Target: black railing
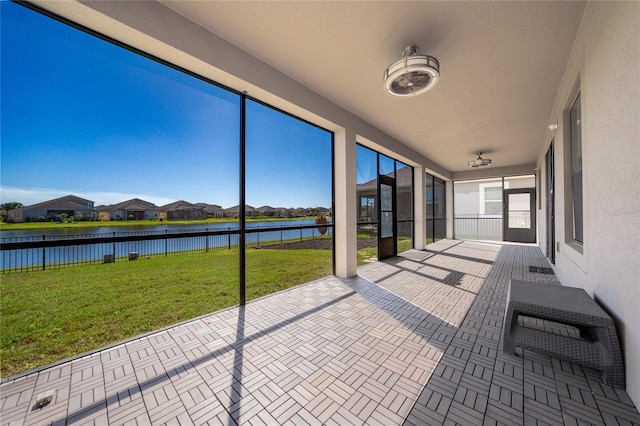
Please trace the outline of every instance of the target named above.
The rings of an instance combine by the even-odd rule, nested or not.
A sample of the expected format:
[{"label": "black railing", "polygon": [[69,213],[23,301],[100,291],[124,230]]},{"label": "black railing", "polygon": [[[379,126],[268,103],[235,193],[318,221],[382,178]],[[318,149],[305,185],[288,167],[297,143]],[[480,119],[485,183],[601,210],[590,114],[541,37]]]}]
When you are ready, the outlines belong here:
[{"label": "black railing", "polygon": [[[358,249],[373,248],[377,248],[378,242],[378,235],[379,223],[376,221],[357,221],[358,245]],[[397,220],[397,236],[398,252],[404,251],[413,248],[413,236],[414,220],[412,219]]]},{"label": "black railing", "polygon": [[[170,254],[204,252],[237,248],[239,243],[241,230],[237,228],[209,229],[200,230],[116,232],[92,234],[53,236],[12,237],[0,239],[0,272],[32,271],[88,264],[107,263],[123,260],[136,260],[142,257],[168,256]],[[261,227],[251,227],[244,230],[246,246],[253,247],[305,240],[324,236],[319,230],[324,230],[326,236],[332,236],[333,224]]]},{"label": "black railing", "polygon": [[454,216],[454,234],[456,239],[467,239],[488,240],[501,241],[503,238],[503,219],[502,215],[468,214],[458,214]]}]

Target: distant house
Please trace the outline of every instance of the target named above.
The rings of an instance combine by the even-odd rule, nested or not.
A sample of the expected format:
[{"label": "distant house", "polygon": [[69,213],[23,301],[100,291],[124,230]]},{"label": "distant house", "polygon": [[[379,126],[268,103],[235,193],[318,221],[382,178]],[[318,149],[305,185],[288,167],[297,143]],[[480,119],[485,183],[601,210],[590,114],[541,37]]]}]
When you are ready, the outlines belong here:
[{"label": "distant house", "polygon": [[96,206],[96,208],[98,216],[98,220],[101,221],[110,221],[111,219],[110,211],[109,210],[109,206],[103,205],[98,205],[100,206]]},{"label": "distant house", "polygon": [[203,206],[190,203],[183,200],[180,200],[158,208],[158,211],[166,213],[166,218],[170,220],[190,220],[207,219],[207,212],[205,211]]},{"label": "distant house", "polygon": [[109,210],[111,220],[131,220],[154,219],[159,219],[160,215],[157,207],[152,203],[136,198],[116,204],[108,206],[108,212]]},{"label": "distant house", "polygon": [[320,208],[317,208],[317,214],[319,215],[326,216],[324,217],[332,216],[331,209],[322,207],[318,207]]},{"label": "distant house", "polygon": [[[409,167],[398,168],[395,174],[396,194],[396,201],[398,220],[410,219],[413,213],[411,209],[412,203],[412,197],[413,169]],[[358,209],[358,221],[364,221],[377,220],[377,207],[376,203],[377,195],[377,177],[367,182],[357,185]],[[385,175],[391,177],[395,177],[393,172]]]},{"label": "distant house", "polygon": [[[223,210],[225,217],[239,217],[239,205],[237,205]],[[249,205],[245,205],[245,217],[255,217],[259,215],[259,212],[253,207]]]},{"label": "distant house", "polygon": [[32,205],[10,210],[7,213],[9,221],[18,222],[23,222],[45,220],[54,220],[62,215],[79,219],[86,219],[93,220],[97,218],[97,212],[94,206],[94,202],[89,200],[72,195],[68,195],[59,198]]},{"label": "distant house", "polygon": [[208,219],[209,218],[223,218],[224,216],[224,212],[221,206],[203,203],[197,203],[194,205],[199,206],[201,206],[206,213]]},{"label": "distant house", "polygon": [[280,217],[285,218],[290,216],[290,209],[283,207],[278,207],[274,208],[276,217]]},{"label": "distant house", "polygon": [[257,208],[256,209],[260,216],[270,217],[272,217],[276,216],[276,211],[273,207],[269,206],[262,206]]}]

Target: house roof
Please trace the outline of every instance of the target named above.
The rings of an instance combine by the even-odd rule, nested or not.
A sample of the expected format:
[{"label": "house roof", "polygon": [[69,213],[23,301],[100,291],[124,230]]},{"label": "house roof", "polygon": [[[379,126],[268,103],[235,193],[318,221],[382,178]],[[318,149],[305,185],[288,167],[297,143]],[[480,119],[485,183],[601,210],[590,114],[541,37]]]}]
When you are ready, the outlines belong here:
[{"label": "house roof", "polygon": [[158,211],[162,211],[164,212],[181,210],[190,209],[202,209],[203,207],[188,202],[183,200],[178,200],[180,201],[173,202],[157,208]]},{"label": "house roof", "polygon": [[[235,205],[237,206],[233,206],[222,210],[226,213],[239,213],[239,205]],[[257,210],[253,207],[249,205],[245,205],[245,211],[254,211]]]},{"label": "house roof", "polygon": [[93,210],[93,201],[72,195],[68,195],[62,197],[27,206],[20,207],[20,208],[14,210],[21,211],[19,210],[42,209],[74,210]]},{"label": "house roof", "polygon": [[210,209],[218,209],[222,210],[222,208],[220,205],[203,203],[197,203],[194,205],[203,207],[205,210]]},{"label": "house roof", "polygon": [[[412,182],[412,178],[413,176],[412,171],[413,169],[409,167],[404,167],[397,170],[395,175],[396,181],[396,185],[398,188],[411,186]],[[361,184],[357,184],[357,191],[372,190],[377,190],[377,177],[371,180]],[[393,177],[393,172],[386,174],[388,176]]]},{"label": "house roof", "polygon": [[142,211],[149,210],[158,208],[154,204],[138,198],[134,198],[120,203],[109,206],[109,210],[119,210],[138,211]]},{"label": "house roof", "polygon": [[222,212],[223,210],[221,206],[217,205],[213,205],[202,203],[197,204],[200,205],[201,205],[204,211],[208,213],[213,213]]}]

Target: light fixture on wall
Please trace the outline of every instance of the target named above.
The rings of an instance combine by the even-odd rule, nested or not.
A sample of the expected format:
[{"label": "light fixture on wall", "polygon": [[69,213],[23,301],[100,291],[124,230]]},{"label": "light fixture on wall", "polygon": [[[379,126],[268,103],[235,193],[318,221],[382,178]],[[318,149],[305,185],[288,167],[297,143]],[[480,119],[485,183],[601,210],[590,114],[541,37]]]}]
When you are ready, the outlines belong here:
[{"label": "light fixture on wall", "polygon": [[556,123],[548,125],[548,129],[553,132],[555,130],[557,130],[558,126],[558,125],[559,124]]},{"label": "light fixture on wall", "polygon": [[438,82],[440,77],[439,70],[439,63],[437,59],[431,56],[425,55],[417,55],[418,48],[414,45],[406,47],[403,51],[404,58],[398,61],[387,68],[384,74],[384,88],[387,93],[393,96],[400,97],[409,97],[418,95],[426,92],[432,89]]},{"label": "light fixture on wall", "polygon": [[478,155],[477,159],[472,161],[468,162],[468,166],[474,168],[480,167],[489,166],[493,163],[491,159],[485,159],[481,158],[482,152],[478,152],[477,155]]}]

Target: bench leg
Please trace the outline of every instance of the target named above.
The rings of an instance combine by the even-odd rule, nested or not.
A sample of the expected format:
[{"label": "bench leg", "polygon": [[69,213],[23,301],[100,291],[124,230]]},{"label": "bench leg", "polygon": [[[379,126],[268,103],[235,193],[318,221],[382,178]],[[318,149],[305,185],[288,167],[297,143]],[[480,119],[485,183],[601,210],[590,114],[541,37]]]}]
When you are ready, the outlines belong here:
[{"label": "bench leg", "polygon": [[507,307],[507,312],[506,310],[503,326],[503,352],[511,355],[515,355],[515,344],[513,336],[514,331],[517,326],[517,322],[519,313],[511,308]]},{"label": "bench leg", "polygon": [[621,388],[625,388],[625,375],[623,358],[615,327],[598,327],[594,329],[596,338],[601,345],[603,351],[602,358],[607,362],[603,362],[602,373],[603,381],[612,386]]}]

